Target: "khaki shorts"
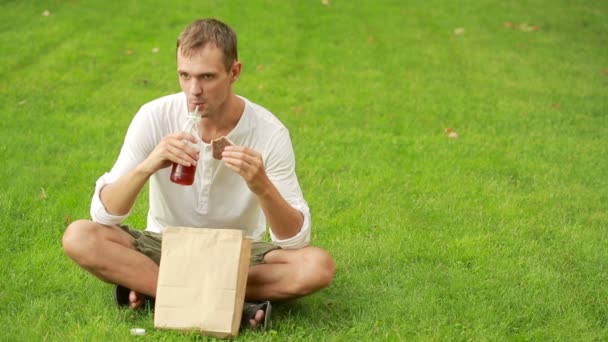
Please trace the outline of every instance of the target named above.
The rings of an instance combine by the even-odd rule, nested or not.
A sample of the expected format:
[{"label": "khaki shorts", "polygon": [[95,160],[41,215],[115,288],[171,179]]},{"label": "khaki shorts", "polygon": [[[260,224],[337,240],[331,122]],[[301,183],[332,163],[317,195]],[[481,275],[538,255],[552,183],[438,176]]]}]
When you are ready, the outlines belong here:
[{"label": "khaki shorts", "polygon": [[[135,245],[136,249],[150,258],[158,264],[160,264],[161,255],[162,235],[158,233],[133,229],[125,225],[120,225],[118,226],[135,238]],[[280,249],[280,247],[269,242],[257,241],[253,241],[251,247],[251,253],[250,264],[251,266],[265,263],[264,262],[264,257],[269,251]]]}]

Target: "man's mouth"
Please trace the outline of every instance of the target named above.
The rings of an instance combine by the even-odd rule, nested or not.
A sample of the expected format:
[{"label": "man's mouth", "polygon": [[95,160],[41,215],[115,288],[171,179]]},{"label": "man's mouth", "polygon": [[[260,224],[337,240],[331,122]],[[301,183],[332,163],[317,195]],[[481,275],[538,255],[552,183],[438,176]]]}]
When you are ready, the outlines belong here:
[{"label": "man's mouth", "polygon": [[194,101],[196,102],[190,102],[190,112],[193,112],[198,105],[199,107],[199,112],[203,111],[205,104],[202,102],[198,102]]}]

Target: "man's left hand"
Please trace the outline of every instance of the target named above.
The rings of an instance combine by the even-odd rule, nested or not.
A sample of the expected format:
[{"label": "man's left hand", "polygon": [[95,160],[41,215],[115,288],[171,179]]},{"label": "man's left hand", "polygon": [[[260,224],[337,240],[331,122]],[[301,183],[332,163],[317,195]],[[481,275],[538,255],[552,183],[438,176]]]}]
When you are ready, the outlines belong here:
[{"label": "man's left hand", "polygon": [[251,191],[258,195],[262,195],[269,180],[266,174],[264,167],[263,159],[260,153],[243,146],[227,146],[222,153],[222,159],[225,165],[243,177]]}]

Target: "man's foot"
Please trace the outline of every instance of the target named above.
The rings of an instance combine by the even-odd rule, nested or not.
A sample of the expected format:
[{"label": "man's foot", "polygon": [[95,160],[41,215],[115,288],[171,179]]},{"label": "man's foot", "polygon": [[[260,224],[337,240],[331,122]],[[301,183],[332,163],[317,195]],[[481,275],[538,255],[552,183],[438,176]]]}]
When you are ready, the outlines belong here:
[{"label": "man's foot", "polygon": [[129,304],[132,310],[139,309],[144,303],[144,296],[132,290],[131,290],[129,294]]},{"label": "man's foot", "polygon": [[264,318],[265,312],[262,310],[257,310],[253,319],[249,319],[249,327],[251,330],[255,330],[259,327],[257,326],[262,326],[264,323]]},{"label": "man's foot", "polygon": [[253,303],[249,302],[245,302],[244,304],[241,322],[241,328],[248,328],[254,330],[263,330],[267,329],[270,324],[271,306],[270,300],[263,302],[257,302]]},{"label": "man's foot", "polygon": [[[254,330],[260,329],[264,330],[268,327],[270,322],[271,306],[269,301],[255,303],[245,302],[244,304],[241,323],[241,328],[248,328]],[[135,310],[145,306],[150,306],[153,310],[155,302],[154,298],[143,295],[120,285],[115,285],[115,297],[116,303],[120,306],[128,306],[132,309]]]},{"label": "man's foot", "polygon": [[120,285],[115,285],[115,300],[118,306],[128,306],[132,309],[138,309],[145,306],[150,306],[153,310],[155,303],[155,299],[138,293]]}]

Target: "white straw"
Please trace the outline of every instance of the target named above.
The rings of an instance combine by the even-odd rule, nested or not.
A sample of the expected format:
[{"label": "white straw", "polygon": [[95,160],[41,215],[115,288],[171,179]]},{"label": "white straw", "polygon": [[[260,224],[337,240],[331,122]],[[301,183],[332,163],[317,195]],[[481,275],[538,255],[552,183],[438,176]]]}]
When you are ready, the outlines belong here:
[{"label": "white straw", "polygon": [[199,105],[197,105],[194,112],[193,113],[189,112],[187,116],[187,119],[183,126],[182,131],[190,131],[191,126],[192,127],[196,127],[197,131],[198,129],[198,123],[200,122],[201,118],[199,114]]}]

